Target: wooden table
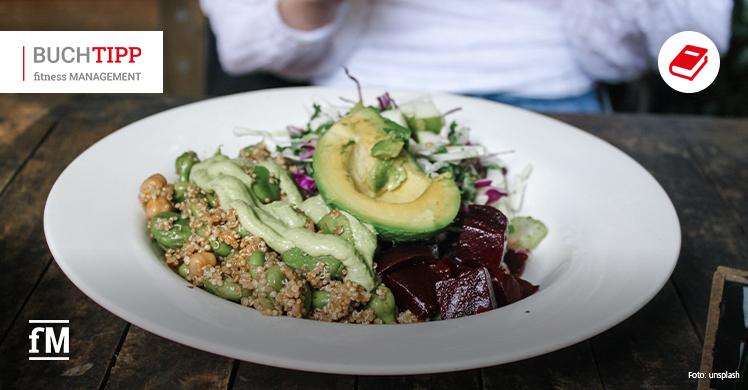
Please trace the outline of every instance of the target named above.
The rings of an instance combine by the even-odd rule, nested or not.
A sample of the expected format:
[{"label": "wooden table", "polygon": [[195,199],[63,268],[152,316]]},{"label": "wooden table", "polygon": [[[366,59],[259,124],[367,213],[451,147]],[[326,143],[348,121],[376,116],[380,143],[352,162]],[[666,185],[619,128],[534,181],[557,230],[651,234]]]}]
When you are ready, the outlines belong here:
[{"label": "wooden table", "polygon": [[[635,158],[657,178],[673,200],[682,223],[683,241],[680,259],[671,280],[649,304],[623,323],[587,341],[550,354],[515,363],[462,372],[433,375],[388,377],[344,376],[298,372],[237,361],[185,347],[142,330],[109,313],[81,293],[58,268],[46,246],[42,225],[42,212],[50,187],[67,164],[87,147],[125,124],[188,101],[160,96],[124,96],[0,95],[0,330],[0,388],[134,388],[146,387],[273,388],[340,388],[379,389],[418,388],[505,389],[545,387],[591,389],[673,388],[694,387],[696,381],[688,379],[688,372],[698,370],[712,274],[718,264],[748,269],[748,121],[680,116],[609,115],[557,115],[559,119],[605,139]],[[63,318],[71,320],[71,360],[66,362],[28,362],[30,319]]]}]

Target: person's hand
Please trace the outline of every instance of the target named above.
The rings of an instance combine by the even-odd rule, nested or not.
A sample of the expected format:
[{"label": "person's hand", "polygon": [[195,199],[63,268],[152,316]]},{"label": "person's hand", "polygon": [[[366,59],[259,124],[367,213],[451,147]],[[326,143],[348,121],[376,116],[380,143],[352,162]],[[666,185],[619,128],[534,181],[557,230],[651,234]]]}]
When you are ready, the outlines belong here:
[{"label": "person's hand", "polygon": [[278,6],[280,14],[284,22],[290,27],[296,29],[310,31],[324,26],[332,21],[336,10],[342,0],[279,0]]}]

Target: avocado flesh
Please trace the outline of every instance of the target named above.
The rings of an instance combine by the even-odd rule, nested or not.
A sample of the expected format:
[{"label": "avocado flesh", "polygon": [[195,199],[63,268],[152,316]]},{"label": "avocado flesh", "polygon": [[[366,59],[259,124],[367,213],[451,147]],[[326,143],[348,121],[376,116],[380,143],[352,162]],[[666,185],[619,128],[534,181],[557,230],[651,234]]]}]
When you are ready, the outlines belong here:
[{"label": "avocado flesh", "polygon": [[[334,124],[318,142],[313,161],[315,179],[321,195],[328,204],[348,212],[362,221],[372,225],[382,238],[394,241],[407,241],[427,238],[451,223],[460,209],[460,192],[450,175],[428,177],[405,149],[396,158],[384,160],[373,157],[370,150],[376,143],[389,136],[384,129],[384,121],[376,110],[366,108],[354,111]],[[397,180],[390,180],[391,185],[381,185],[381,178],[377,178],[377,165],[385,161],[399,169]]]}]

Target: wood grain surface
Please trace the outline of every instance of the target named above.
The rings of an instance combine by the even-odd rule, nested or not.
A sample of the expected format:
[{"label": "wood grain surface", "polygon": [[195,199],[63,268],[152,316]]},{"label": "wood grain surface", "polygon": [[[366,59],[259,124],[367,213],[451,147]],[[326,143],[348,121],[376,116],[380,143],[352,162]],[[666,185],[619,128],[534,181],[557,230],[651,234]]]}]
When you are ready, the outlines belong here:
[{"label": "wood grain surface", "polygon": [[[698,369],[712,274],[718,265],[748,269],[748,120],[666,116],[598,115],[554,115],[558,119],[605,139],[637,160],[664,186],[676,208],[683,228],[681,256],[672,278],[651,302],[623,323],[591,339],[556,352],[523,361],[476,370],[430,375],[380,377],[327,375],[289,370],[236,361],[186,347],[149,333],[114,316],[83,295],[60,271],[47,249],[42,229],[42,212],[48,191],[65,166],[88,146],[127,123],[188,101],[154,96],[90,96],[0,95],[0,268],[0,388],[226,388],[249,389],[532,389],[537,388],[576,389],[691,388],[697,384],[686,375]],[[28,320],[43,317],[69,318],[76,324],[70,335],[76,351],[68,362],[28,362]]]}]

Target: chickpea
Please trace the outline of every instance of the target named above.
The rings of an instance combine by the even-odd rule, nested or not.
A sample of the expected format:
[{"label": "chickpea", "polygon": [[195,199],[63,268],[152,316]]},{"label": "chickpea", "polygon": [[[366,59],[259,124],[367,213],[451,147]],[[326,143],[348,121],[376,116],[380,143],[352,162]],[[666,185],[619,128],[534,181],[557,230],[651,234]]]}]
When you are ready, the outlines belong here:
[{"label": "chickpea", "polygon": [[157,197],[159,198],[152,199],[148,201],[145,206],[145,211],[146,215],[149,219],[154,217],[158,213],[166,211],[171,211],[172,207],[171,203],[164,197]]},{"label": "chickpea", "polygon": [[213,266],[217,263],[216,258],[212,253],[208,252],[201,252],[191,255],[189,258],[189,274],[193,279],[201,277],[203,273],[204,268],[208,266]]},{"label": "chickpea", "polygon": [[166,186],[167,182],[164,176],[160,174],[154,174],[144,180],[140,187],[141,197],[153,197],[157,195],[162,188]]}]

